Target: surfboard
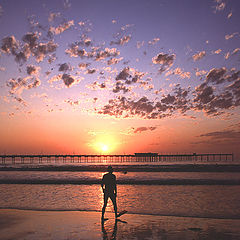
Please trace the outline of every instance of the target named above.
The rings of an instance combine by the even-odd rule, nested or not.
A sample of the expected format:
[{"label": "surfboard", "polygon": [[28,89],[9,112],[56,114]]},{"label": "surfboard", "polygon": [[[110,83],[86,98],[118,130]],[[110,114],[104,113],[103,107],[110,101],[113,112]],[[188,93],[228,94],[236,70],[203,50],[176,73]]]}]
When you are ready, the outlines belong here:
[{"label": "surfboard", "polygon": [[119,217],[128,212],[125,210],[122,211],[117,214],[117,217]]}]

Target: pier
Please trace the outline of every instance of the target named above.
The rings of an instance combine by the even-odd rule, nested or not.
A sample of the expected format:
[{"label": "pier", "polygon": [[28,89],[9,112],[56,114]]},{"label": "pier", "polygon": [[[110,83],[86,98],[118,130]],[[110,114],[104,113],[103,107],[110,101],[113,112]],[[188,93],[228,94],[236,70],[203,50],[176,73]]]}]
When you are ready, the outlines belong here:
[{"label": "pier", "polygon": [[222,154],[217,153],[209,154],[195,154],[197,153],[189,154],[169,154],[147,153],[137,153],[130,155],[80,155],[76,154],[56,155],[52,154],[30,155],[0,155],[0,165],[13,164],[65,164],[70,163],[74,164],[81,163],[134,163],[151,163],[172,162],[176,163],[187,162],[193,163],[214,162],[233,162],[234,158],[233,154],[228,153]]}]

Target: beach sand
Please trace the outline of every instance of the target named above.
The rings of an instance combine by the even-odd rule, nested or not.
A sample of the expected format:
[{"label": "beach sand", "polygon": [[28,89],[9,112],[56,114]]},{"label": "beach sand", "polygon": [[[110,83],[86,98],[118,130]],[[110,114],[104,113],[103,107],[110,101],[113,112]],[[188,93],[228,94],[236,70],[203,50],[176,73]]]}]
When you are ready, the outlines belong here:
[{"label": "beach sand", "polygon": [[113,213],[106,212],[105,217],[109,218],[102,226],[101,221],[101,212],[73,211],[34,211],[24,210],[0,209],[0,240],[9,240],[22,239],[26,240],[39,239],[69,240],[76,239],[86,240],[105,239],[168,239],[193,239],[195,240],[200,239],[219,240],[240,239],[240,219],[212,219],[166,216],[141,215],[137,214],[126,214],[120,217],[120,221],[115,222]]}]

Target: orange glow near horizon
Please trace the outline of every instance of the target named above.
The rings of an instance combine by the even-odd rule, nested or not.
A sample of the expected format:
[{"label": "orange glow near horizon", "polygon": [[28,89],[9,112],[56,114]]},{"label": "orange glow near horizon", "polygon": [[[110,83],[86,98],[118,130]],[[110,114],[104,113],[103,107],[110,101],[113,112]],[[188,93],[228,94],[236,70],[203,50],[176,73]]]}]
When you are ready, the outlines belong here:
[{"label": "orange glow near horizon", "polygon": [[113,152],[118,150],[118,144],[115,136],[114,136],[107,134],[102,134],[104,135],[99,135],[89,144],[94,150],[97,154],[108,154],[113,153]]}]

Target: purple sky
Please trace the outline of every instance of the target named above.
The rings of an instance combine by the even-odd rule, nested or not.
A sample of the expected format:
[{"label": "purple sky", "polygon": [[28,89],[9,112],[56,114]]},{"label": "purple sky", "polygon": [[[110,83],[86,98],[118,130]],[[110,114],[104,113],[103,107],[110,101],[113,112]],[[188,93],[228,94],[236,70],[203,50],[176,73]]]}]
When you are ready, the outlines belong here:
[{"label": "purple sky", "polygon": [[[0,56],[0,129],[4,136],[0,141],[0,152],[85,152],[90,152],[97,149],[96,145],[109,145],[109,152],[124,152],[145,151],[168,152],[233,152],[239,157],[240,127],[239,115],[240,95],[240,79],[239,64],[240,58],[239,1],[229,0],[187,1],[98,1],[24,1],[2,0],[0,4],[0,37],[1,41]],[[66,137],[71,142],[70,146],[61,139]],[[53,139],[48,135],[60,135]],[[139,140],[143,137],[147,140],[143,143]],[[22,138],[26,139],[26,145],[21,142]]]}]

